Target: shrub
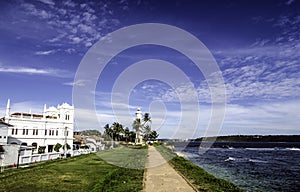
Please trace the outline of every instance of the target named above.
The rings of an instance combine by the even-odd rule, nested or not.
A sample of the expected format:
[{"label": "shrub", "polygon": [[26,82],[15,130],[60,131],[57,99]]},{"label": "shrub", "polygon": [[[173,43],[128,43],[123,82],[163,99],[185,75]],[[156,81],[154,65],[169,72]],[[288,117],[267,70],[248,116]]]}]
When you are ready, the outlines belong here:
[{"label": "shrub", "polygon": [[62,146],[60,143],[57,143],[54,148],[54,151],[59,152],[59,151]]},{"label": "shrub", "polygon": [[46,146],[39,146],[38,150],[38,154],[40,154],[45,153]]}]

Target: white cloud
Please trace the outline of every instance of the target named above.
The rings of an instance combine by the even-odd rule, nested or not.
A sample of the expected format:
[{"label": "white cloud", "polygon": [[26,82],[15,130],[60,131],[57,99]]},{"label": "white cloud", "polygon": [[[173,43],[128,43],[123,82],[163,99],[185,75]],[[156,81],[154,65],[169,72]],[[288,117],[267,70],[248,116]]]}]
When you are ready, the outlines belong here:
[{"label": "white cloud", "polygon": [[63,83],[64,85],[73,86],[85,86],[87,82],[86,80],[77,80],[79,81],[75,81]]},{"label": "white cloud", "polygon": [[56,3],[51,0],[39,0],[40,2],[50,5],[56,5],[54,4]]},{"label": "white cloud", "polygon": [[[120,25],[120,22],[116,19],[112,10],[114,7],[101,1],[97,2],[89,2],[82,4],[78,4],[78,2],[69,0],[65,1],[61,4],[56,3],[52,0],[38,0],[41,2],[48,5],[47,9],[38,2],[22,3],[20,5],[22,11],[20,13],[25,18],[20,22],[16,23],[13,28],[8,25],[7,27],[12,30],[16,28],[21,28],[20,32],[22,37],[27,37],[41,40],[50,43],[51,45],[61,47],[62,42],[64,44],[64,48],[68,49],[73,47],[75,43],[80,46],[89,47],[97,41],[110,30]],[[68,36],[73,33],[72,37]],[[101,10],[96,10],[98,8]]]},{"label": "white cloud", "polygon": [[39,51],[35,52],[35,55],[50,55],[55,53],[59,50],[49,50],[47,51]]},{"label": "white cloud", "polygon": [[41,19],[48,19],[53,17],[53,16],[50,12],[44,11],[46,10],[36,8],[36,6],[32,4],[26,3],[20,5],[24,8],[28,15],[29,14],[33,16],[35,16]]},{"label": "white cloud", "polygon": [[300,126],[299,116],[297,110],[300,106],[300,100],[290,100],[292,101],[280,102],[258,103],[247,106],[235,104],[231,104],[227,105],[226,111],[226,115],[225,119],[221,133],[226,134],[266,134],[270,133],[285,134],[299,134],[300,132],[299,126]]},{"label": "white cloud", "polygon": [[83,39],[82,39],[78,37],[73,37],[69,38],[72,40],[72,43],[76,44],[80,43]]},{"label": "white cloud", "polygon": [[0,73],[13,73],[20,74],[37,75],[53,76],[56,77],[69,78],[73,76],[70,72],[62,70],[54,69],[49,69],[51,68],[46,69],[42,69],[26,67],[19,67],[17,66],[11,67],[0,66]]}]

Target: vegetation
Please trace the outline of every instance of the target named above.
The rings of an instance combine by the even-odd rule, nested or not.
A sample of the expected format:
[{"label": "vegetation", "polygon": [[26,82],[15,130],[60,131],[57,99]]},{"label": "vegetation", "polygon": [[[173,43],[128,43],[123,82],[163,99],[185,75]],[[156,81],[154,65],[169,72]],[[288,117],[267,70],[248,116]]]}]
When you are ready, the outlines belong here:
[{"label": "vegetation", "polygon": [[59,151],[62,146],[60,143],[57,143],[54,147],[54,151],[59,152]]},{"label": "vegetation", "polygon": [[181,174],[191,183],[192,183],[195,188],[200,191],[206,191],[210,192],[225,191],[229,192],[232,191],[243,191],[231,183],[225,180],[217,178],[207,172],[198,166],[185,159],[182,157],[180,157],[175,154],[169,149],[161,145],[157,145],[156,148],[163,156],[165,159],[169,160],[169,163]]},{"label": "vegetation", "polygon": [[45,153],[46,146],[39,146],[38,150],[38,154],[40,154]]},{"label": "vegetation", "polygon": [[145,113],[142,120],[142,123],[140,119],[135,119],[132,125],[134,131],[130,131],[128,127],[124,128],[124,126],[118,122],[114,122],[111,126],[107,123],[104,127],[104,132],[102,136],[106,141],[125,141],[126,143],[131,142],[135,142],[136,133],[139,128],[142,128],[143,136],[144,141],[154,140],[159,136],[156,131],[152,131],[151,128],[151,118],[149,114],[150,113]]},{"label": "vegetation", "polygon": [[[136,149],[132,149],[133,151],[126,150],[123,153],[121,149],[116,149],[116,151],[112,150],[110,155],[105,152],[94,154],[83,155],[66,159],[49,161],[36,164],[31,166],[31,167],[7,171],[0,174],[0,182],[1,184],[0,191],[141,191],[143,187],[143,179],[144,169],[130,169],[123,167],[119,167],[113,164],[109,164],[106,159],[105,161],[98,156],[106,156],[107,160],[111,154],[113,158],[119,158],[123,160],[125,164],[139,164],[142,168],[142,165],[146,156],[145,150]],[[136,160],[140,158],[140,162]]]},{"label": "vegetation", "polygon": [[145,167],[145,163],[146,159],[148,153],[147,146],[130,146],[130,145],[126,147],[121,147],[110,150],[104,151],[100,153],[99,152],[99,157],[112,164],[122,167],[130,168],[131,169],[142,169],[142,171]]},{"label": "vegetation", "polygon": [[108,141],[112,140],[117,141],[134,142],[135,138],[135,133],[134,131],[130,131],[128,127],[127,126],[124,130],[124,126],[121,124],[117,122],[114,122],[111,127],[109,124],[107,124],[104,126],[104,130],[105,130],[103,135],[102,135],[105,140]]},{"label": "vegetation", "polygon": [[63,146],[65,150],[66,147],[67,150],[71,149],[70,145],[67,143]]},{"label": "vegetation", "polygon": [[96,130],[85,130],[81,132],[81,135],[88,136],[92,136],[93,135],[97,136],[101,136],[101,135],[100,131]]},{"label": "vegetation", "polygon": [[141,128],[142,130],[143,136],[143,140],[147,142],[147,141],[152,140],[154,140],[159,136],[156,131],[152,130],[151,127],[151,122],[152,124],[151,118],[149,114],[150,113],[145,113],[143,117],[142,123],[140,119],[135,119],[132,125],[134,130],[137,131]]}]

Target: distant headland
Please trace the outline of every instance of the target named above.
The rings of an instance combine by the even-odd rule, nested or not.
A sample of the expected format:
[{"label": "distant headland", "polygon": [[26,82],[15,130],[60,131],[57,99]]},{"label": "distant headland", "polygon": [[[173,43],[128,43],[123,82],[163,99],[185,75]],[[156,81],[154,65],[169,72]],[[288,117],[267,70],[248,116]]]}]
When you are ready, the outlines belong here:
[{"label": "distant headland", "polygon": [[300,142],[300,135],[231,135],[229,136],[208,137],[203,137],[192,140],[190,141],[204,141],[211,142],[209,141],[222,142]]}]

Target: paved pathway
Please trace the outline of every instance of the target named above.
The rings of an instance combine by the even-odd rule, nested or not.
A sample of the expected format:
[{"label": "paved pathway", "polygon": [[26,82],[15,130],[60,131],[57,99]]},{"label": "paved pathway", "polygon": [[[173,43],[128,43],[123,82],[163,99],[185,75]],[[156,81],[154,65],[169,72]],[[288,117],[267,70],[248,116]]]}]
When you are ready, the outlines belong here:
[{"label": "paved pathway", "polygon": [[144,182],[144,191],[149,192],[166,192],[170,191],[171,192],[182,191],[187,192],[192,191],[190,192],[195,192],[195,191],[177,172],[168,164],[157,150],[152,146],[150,146],[148,150],[148,157],[146,167],[148,167],[146,170]]}]

